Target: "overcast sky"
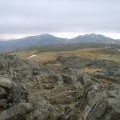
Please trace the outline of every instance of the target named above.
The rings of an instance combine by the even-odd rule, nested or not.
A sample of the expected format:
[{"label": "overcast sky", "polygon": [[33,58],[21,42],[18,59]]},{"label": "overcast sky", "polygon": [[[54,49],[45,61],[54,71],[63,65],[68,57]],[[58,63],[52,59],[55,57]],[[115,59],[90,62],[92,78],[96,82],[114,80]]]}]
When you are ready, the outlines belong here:
[{"label": "overcast sky", "polygon": [[4,38],[21,37],[28,35],[33,35],[47,33],[53,34],[57,36],[66,37],[72,37],[79,34],[92,33],[101,33],[114,38],[120,38],[120,0],[0,0],[0,38]]}]

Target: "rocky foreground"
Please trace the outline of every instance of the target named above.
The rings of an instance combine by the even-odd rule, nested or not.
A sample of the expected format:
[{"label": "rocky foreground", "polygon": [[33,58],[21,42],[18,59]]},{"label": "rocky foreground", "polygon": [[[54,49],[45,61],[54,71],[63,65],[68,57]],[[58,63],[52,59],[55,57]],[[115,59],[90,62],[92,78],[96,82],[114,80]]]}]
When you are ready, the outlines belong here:
[{"label": "rocky foreground", "polygon": [[22,60],[15,56],[7,54],[0,54],[0,120],[120,120],[120,64],[112,61],[107,60],[89,59],[74,57],[60,57],[56,60],[52,62],[44,63],[45,64],[36,63],[30,60]]}]

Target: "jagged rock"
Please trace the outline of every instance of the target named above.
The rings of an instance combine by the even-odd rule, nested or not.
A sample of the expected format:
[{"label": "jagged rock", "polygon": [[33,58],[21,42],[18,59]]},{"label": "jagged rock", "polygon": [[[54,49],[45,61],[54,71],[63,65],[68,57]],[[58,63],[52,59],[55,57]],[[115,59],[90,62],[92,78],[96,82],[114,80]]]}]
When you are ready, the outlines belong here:
[{"label": "jagged rock", "polygon": [[33,108],[32,104],[28,103],[21,103],[19,104],[14,106],[0,113],[0,120],[25,120],[26,116],[26,114],[30,112]]},{"label": "jagged rock", "polygon": [[101,101],[97,103],[90,109],[88,114],[87,117],[85,116],[86,117],[85,120],[97,120],[103,117],[104,113],[105,113],[107,106],[106,102],[105,101]]},{"label": "jagged rock", "polygon": [[[115,85],[113,84],[112,86],[108,86],[108,88],[104,88],[103,86],[103,88],[98,85],[93,85],[92,89],[90,90],[92,91],[89,91],[87,96],[88,102],[86,107],[84,117],[85,115],[85,120],[100,120],[98,119],[103,120],[119,120],[120,118],[120,103],[119,101],[120,97],[119,92],[120,90],[119,85]],[[101,104],[103,106],[102,104],[104,103],[104,107],[100,108],[95,105]],[[97,112],[98,111],[100,112]]]}]

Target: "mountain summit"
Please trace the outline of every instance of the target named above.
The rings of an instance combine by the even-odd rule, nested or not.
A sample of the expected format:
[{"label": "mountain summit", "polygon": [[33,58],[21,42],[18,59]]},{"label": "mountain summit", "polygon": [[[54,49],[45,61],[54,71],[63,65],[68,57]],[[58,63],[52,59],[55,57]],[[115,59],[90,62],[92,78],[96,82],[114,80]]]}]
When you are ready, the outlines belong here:
[{"label": "mountain summit", "polygon": [[114,44],[117,42],[113,39],[99,34],[92,34],[94,33],[91,34],[81,35],[70,40],[74,43],[93,43],[98,44],[96,43],[107,44]]}]

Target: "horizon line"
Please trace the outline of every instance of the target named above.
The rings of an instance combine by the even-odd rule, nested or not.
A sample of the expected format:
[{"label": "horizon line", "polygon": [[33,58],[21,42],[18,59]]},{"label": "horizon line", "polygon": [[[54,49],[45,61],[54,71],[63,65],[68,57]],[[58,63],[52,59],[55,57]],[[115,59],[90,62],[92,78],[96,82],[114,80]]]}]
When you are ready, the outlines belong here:
[{"label": "horizon line", "polygon": [[45,35],[51,35],[55,37],[66,39],[72,39],[76,37],[81,36],[93,34],[98,35],[102,35],[106,37],[108,37],[115,40],[119,40],[120,38],[120,34],[118,33],[92,33],[94,32],[88,33],[77,33],[65,32],[61,33],[63,32],[59,33],[44,33],[38,34],[40,33],[36,34],[10,34],[0,35],[0,41],[7,41],[16,40],[23,39],[27,37],[31,37]]}]

